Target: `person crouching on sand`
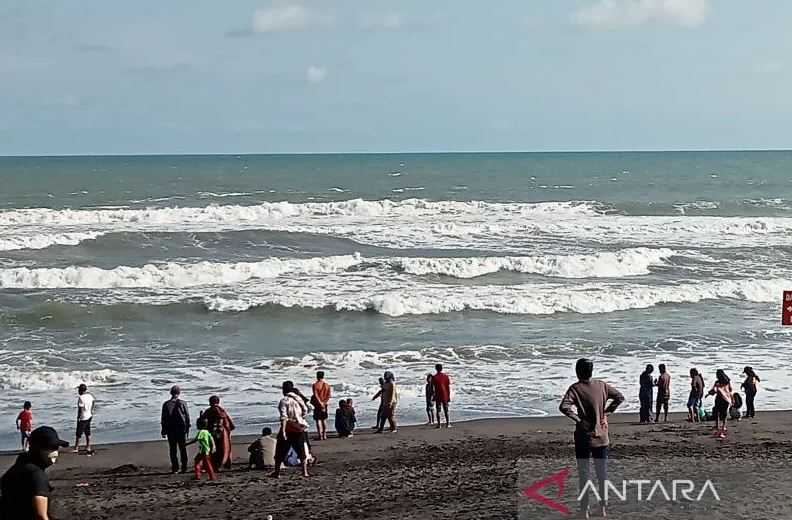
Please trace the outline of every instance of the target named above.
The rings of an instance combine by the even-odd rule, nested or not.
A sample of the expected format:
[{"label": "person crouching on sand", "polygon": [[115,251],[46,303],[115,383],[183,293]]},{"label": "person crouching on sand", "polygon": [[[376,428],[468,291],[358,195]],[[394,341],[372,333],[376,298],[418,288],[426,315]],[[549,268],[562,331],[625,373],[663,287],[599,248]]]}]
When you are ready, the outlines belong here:
[{"label": "person crouching on sand", "polygon": [[309,409],[302,397],[295,392],[293,381],[285,381],[282,385],[283,396],[278,405],[278,411],[280,419],[280,426],[277,438],[275,453],[275,468],[270,477],[278,478],[280,474],[280,469],[286,458],[291,448],[296,452],[300,460],[303,472],[303,477],[310,477],[308,470],[308,458],[307,433],[308,425],[306,418]]},{"label": "person crouching on sand", "polygon": [[352,429],[349,423],[349,415],[347,409],[347,401],[343,399],[339,401],[339,406],[336,411],[335,420],[335,428],[340,438],[344,438],[352,436]]},{"label": "person crouching on sand", "polygon": [[209,480],[216,480],[213,464],[211,459],[212,454],[215,450],[215,443],[212,435],[208,429],[208,422],[203,417],[197,420],[197,431],[195,439],[191,440],[187,445],[198,443],[198,451],[194,460],[194,464],[195,480],[201,480],[202,469],[206,471]]},{"label": "person crouching on sand", "polygon": [[[575,369],[579,381],[570,386],[560,403],[559,411],[576,422],[574,438],[579,477],[579,484],[581,492],[590,480],[590,457],[594,459],[595,472],[597,476],[599,497],[605,497],[605,484],[607,480],[607,466],[609,439],[607,415],[615,411],[624,400],[623,395],[609,384],[592,378],[593,372],[593,362],[587,359],[578,359]],[[580,501],[580,510],[582,518],[589,518],[588,494],[584,494]],[[606,503],[600,502],[601,516],[606,516]]]},{"label": "person crouching on sand", "polygon": [[722,439],[726,437],[726,424],[729,408],[732,404],[733,394],[732,388],[730,380],[726,374],[721,368],[716,371],[716,380],[708,395],[715,395],[714,413],[715,419],[715,436]]},{"label": "person crouching on sand", "polygon": [[249,456],[249,462],[248,469],[252,469],[261,470],[274,467],[274,457],[276,441],[272,436],[272,430],[268,426],[262,429],[261,437],[255,440],[248,448]]}]

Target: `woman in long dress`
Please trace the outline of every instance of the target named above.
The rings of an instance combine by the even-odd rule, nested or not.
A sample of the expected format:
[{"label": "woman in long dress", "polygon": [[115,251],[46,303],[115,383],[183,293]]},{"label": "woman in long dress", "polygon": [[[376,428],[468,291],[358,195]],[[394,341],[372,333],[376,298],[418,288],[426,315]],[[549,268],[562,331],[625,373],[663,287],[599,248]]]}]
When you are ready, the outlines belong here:
[{"label": "woman in long dress", "polygon": [[209,400],[210,407],[201,414],[201,417],[207,421],[209,431],[211,432],[214,439],[216,448],[213,457],[213,461],[215,468],[230,469],[233,456],[232,452],[231,433],[235,428],[233,421],[226,411],[220,405],[220,399],[216,396],[212,396]]}]

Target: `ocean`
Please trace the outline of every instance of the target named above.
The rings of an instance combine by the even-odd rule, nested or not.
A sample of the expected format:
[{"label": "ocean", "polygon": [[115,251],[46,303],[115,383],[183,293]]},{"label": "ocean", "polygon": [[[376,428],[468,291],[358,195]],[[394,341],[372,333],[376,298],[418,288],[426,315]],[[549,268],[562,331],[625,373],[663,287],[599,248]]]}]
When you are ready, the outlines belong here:
[{"label": "ocean", "polygon": [[637,380],[644,363],[666,363],[672,376],[672,409],[685,409],[691,367],[699,367],[709,384],[720,367],[738,382],[744,365],[752,365],[762,379],[757,409],[788,408],[792,393],[792,329],[780,326],[781,291],[792,288],[792,152],[523,153],[69,157],[0,157],[0,385],[2,389],[0,449],[18,446],[13,422],[24,400],[33,401],[36,424],[50,424],[73,435],[77,384],[85,381],[97,398],[95,442],[158,438],[160,406],[172,384],[180,384],[195,416],[211,394],[219,395],[241,432],[253,432],[275,421],[280,382],[291,378],[306,392],[317,368],[325,370],[336,398],[354,398],[363,427],[373,422],[377,378],[386,370],[394,371],[400,390],[399,420],[408,424],[424,421],[423,381],[436,362],[444,363],[454,382],[453,419],[556,414],[561,393],[574,379],[574,361],[583,355],[594,359],[596,374],[620,387],[628,398],[624,410],[637,410]]}]

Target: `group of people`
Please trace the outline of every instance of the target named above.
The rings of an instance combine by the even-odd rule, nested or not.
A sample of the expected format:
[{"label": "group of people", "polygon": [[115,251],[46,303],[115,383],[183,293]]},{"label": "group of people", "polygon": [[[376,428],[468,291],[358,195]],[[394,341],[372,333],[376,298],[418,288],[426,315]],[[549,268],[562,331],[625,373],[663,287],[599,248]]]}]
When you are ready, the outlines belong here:
[{"label": "group of people", "polygon": [[[709,391],[705,393],[706,385],[702,374],[695,368],[689,369],[690,388],[687,404],[689,422],[698,422],[714,418],[716,424],[715,435],[722,438],[726,436],[726,419],[755,418],[755,400],[760,380],[751,366],[745,366],[743,372],[745,378],[740,388],[745,392],[746,413],[740,412],[743,402],[741,394],[733,390],[730,379],[722,368],[716,371],[715,382]],[[654,365],[648,364],[639,378],[640,423],[659,422],[662,410],[664,422],[668,420],[668,408],[671,392],[671,377],[665,364],[658,365],[660,375],[653,380]],[[706,396],[715,396],[714,405],[710,414],[704,409],[703,401]],[[656,405],[654,418],[652,418],[652,404]],[[655,386],[657,390],[656,400],[652,399]]]}]

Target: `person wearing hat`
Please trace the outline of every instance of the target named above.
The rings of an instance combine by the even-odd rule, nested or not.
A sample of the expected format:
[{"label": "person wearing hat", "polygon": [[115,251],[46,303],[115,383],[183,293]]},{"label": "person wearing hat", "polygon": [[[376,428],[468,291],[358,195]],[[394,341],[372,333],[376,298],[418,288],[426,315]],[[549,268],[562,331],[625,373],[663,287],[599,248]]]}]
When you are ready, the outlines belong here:
[{"label": "person wearing hat", "polygon": [[41,426],[31,432],[29,439],[29,451],[20,455],[12,467],[5,473],[0,481],[0,518],[4,519],[25,520],[48,520],[49,499],[52,489],[45,471],[50,466],[56,462],[59,454],[59,448],[67,447],[68,443],[60,439],[55,429],[47,426]]},{"label": "person wearing hat", "polygon": [[[190,418],[187,405],[180,397],[181,391],[179,386],[175,385],[170,389],[171,399],[163,403],[161,417],[161,436],[168,439],[171,467],[173,474],[179,471],[186,474],[188,462],[186,444],[189,433],[190,425]],[[181,464],[179,464],[179,456],[181,460]]]},{"label": "person wearing hat", "polygon": [[91,449],[91,423],[93,415],[95,400],[94,396],[88,392],[86,384],[79,384],[78,389],[76,440],[74,448],[74,453],[79,453],[80,438],[84,435],[86,440],[86,454],[90,456],[93,453]]}]

